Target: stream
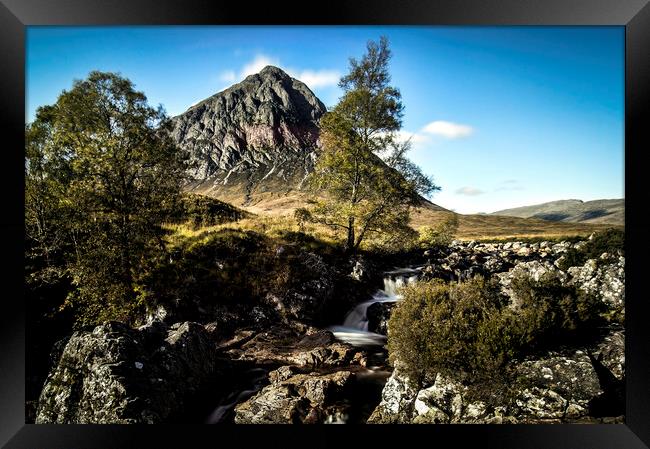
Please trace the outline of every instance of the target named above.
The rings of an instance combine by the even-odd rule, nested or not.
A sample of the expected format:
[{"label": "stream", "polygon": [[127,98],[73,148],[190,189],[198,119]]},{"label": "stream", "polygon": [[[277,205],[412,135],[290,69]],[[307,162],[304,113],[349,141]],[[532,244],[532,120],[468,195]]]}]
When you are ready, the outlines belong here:
[{"label": "stream", "polygon": [[393,303],[402,298],[397,293],[399,288],[414,282],[419,278],[421,271],[421,267],[413,268],[399,268],[391,271],[385,272],[383,282],[384,288],[376,291],[370,300],[362,302],[353,308],[346,316],[342,325],[329,326],[328,328],[338,340],[359,347],[372,347],[383,346],[386,342],[386,336],[372,332],[368,330],[369,321],[367,313],[368,309],[372,304],[379,303]]},{"label": "stream", "polygon": [[[341,325],[334,325],[326,328],[340,341],[367,350],[368,367],[356,373],[358,384],[353,398],[348,398],[354,409],[353,416],[344,416],[328,419],[327,424],[339,424],[355,422],[364,422],[375,407],[384,385],[391,372],[386,365],[387,354],[385,347],[387,336],[369,331],[368,307],[376,303],[394,303],[400,300],[399,288],[417,281],[421,273],[422,267],[408,267],[395,269],[384,273],[383,288],[376,291],[368,301],[361,302],[347,313]],[[226,397],[220,401],[219,405],[203,420],[210,424],[233,422],[233,410],[236,405],[247,400],[268,384],[268,372],[276,367],[255,367],[244,372],[236,383],[235,389]]]}]

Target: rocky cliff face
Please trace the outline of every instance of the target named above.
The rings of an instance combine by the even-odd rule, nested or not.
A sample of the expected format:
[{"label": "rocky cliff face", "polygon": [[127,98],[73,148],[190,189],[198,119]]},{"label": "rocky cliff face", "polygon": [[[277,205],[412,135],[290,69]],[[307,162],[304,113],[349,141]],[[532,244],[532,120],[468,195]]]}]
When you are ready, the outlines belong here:
[{"label": "rocky cliff face", "polygon": [[243,199],[243,204],[248,204],[256,194],[269,193],[285,193],[292,190],[299,190],[305,177],[313,167],[318,140],[318,121],[327,109],[303,82],[291,77],[277,67],[267,66],[257,74],[249,76],[241,82],[199,103],[173,119],[173,137],[181,147],[189,151],[193,166],[189,173],[192,180],[188,187],[195,190],[228,199]]}]

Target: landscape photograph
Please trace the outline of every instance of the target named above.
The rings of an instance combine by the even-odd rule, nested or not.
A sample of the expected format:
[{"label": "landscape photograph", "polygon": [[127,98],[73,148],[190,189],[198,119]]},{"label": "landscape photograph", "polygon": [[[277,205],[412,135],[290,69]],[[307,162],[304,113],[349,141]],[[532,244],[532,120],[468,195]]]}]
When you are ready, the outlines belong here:
[{"label": "landscape photograph", "polygon": [[26,35],[24,300],[26,305],[25,423],[41,424],[625,424],[625,123],[624,119],[625,29],[610,26],[28,26]]}]

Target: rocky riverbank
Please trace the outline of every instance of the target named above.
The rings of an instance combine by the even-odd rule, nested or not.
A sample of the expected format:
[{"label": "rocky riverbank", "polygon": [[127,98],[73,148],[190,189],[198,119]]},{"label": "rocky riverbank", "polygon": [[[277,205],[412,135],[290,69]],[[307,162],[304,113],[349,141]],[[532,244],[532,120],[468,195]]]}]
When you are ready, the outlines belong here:
[{"label": "rocky riverbank", "polygon": [[[565,345],[509,362],[508,369],[517,381],[504,391],[499,405],[477,400],[462,381],[438,374],[431,383],[415,386],[397,369],[388,366],[386,348],[354,346],[337,340],[333,333],[314,325],[314,314],[323,304],[317,304],[319,295],[311,294],[309,301],[301,301],[299,290],[284,298],[269,298],[268,307],[256,306],[259,317],[239,326],[226,326],[219,321],[206,324],[189,321],[167,324],[164,313],[150,317],[149,323],[136,329],[112,322],[78,331],[55,346],[52,356],[52,367],[40,396],[36,416],[36,423],[149,423],[177,421],[255,423],[468,423],[597,422],[622,422],[624,406],[625,357],[624,352],[625,328],[612,322],[592,340]],[[510,287],[513,278],[522,272],[534,279],[551,271],[565,283],[597,295],[613,315],[623,317],[625,298],[624,255],[615,253],[603,254],[576,267],[560,268],[567,251],[580,248],[586,242],[484,243],[455,241],[448,248],[425,251],[426,263],[414,268],[422,279],[438,278],[456,282],[478,274],[496,277],[511,307],[517,307],[517,297]],[[390,336],[389,318],[395,302],[376,302],[367,309],[368,331]],[[349,282],[367,290],[361,279],[368,270],[362,260],[350,264]],[[325,290],[307,284],[306,292]],[[331,285],[333,280],[327,278],[317,285]],[[325,291],[322,296],[332,305],[331,297]]]}]

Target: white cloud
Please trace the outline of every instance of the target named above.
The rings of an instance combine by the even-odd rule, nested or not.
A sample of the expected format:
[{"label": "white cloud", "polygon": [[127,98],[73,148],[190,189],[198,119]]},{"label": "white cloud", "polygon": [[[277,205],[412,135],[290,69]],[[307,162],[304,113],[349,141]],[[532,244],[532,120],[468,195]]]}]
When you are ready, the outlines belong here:
[{"label": "white cloud", "polygon": [[227,70],[220,73],[218,79],[222,82],[234,82],[236,79],[236,75],[235,71],[231,70]]},{"label": "white cloud", "polygon": [[415,145],[421,143],[427,142],[430,138],[426,135],[421,133],[415,133],[407,131],[402,130],[397,132],[397,138],[399,142],[404,142],[410,139],[411,143]]},{"label": "white cloud", "polygon": [[472,187],[466,186],[460,188],[455,191],[455,193],[459,195],[474,196],[480,195],[484,193],[482,190]]},{"label": "white cloud", "polygon": [[[328,87],[337,85],[341,76],[337,70],[323,69],[316,70],[308,69],[301,70],[293,68],[285,68],[284,70],[291,76],[305,83],[311,88]],[[220,82],[231,83],[242,80],[250,75],[258,73],[265,67],[269,65],[280,67],[280,59],[264,54],[257,54],[253,59],[248,62],[238,71],[232,70],[226,70],[221,72],[218,77]]]},{"label": "white cloud", "polygon": [[340,71],[323,69],[321,70],[305,70],[297,72],[293,70],[288,70],[288,73],[293,77],[303,82],[312,88],[335,86],[337,85],[341,77]]},{"label": "white cloud", "polygon": [[465,137],[470,135],[475,131],[472,127],[467,125],[459,124],[447,121],[438,120],[430,123],[425,126],[422,131],[430,134],[439,135],[448,139],[455,139]]},{"label": "white cloud", "polygon": [[279,60],[275,58],[262,54],[257,54],[253,60],[243,66],[240,73],[240,78],[242,79],[250,75],[255,74],[259,72],[265,67],[269,65],[279,66]]}]

